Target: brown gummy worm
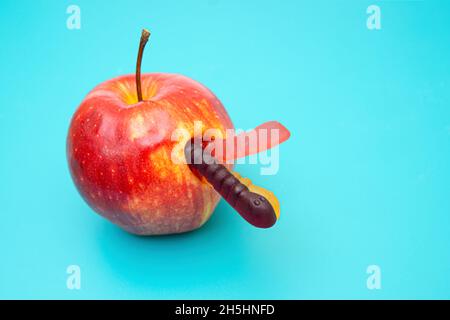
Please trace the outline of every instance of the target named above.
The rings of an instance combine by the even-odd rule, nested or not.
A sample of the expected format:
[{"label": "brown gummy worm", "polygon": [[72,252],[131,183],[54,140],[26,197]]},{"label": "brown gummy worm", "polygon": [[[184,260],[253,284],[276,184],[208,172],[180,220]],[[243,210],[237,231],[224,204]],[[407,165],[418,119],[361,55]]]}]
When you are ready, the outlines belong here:
[{"label": "brown gummy worm", "polygon": [[260,228],[268,228],[274,225],[277,219],[274,209],[268,200],[262,195],[250,191],[248,187],[240,182],[224,165],[218,163],[217,159],[212,156],[207,154],[203,154],[203,146],[189,141],[185,147],[185,155],[187,162],[192,170],[203,176],[224,199],[248,222],[253,225]]}]

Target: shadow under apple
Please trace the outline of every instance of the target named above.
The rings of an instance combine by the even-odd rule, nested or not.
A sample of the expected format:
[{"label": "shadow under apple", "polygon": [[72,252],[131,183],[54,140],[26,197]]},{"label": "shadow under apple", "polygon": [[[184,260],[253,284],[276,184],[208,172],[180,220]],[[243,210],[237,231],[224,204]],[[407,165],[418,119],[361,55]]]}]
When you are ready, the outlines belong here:
[{"label": "shadow under apple", "polygon": [[187,233],[171,235],[142,237],[130,234],[107,222],[101,224],[98,241],[100,250],[115,276],[124,282],[129,283],[131,288],[148,290],[148,298],[170,297],[171,293],[176,294],[184,293],[187,299],[198,290],[202,292],[211,291],[210,299],[214,296],[214,289],[220,287],[224,284],[231,288],[235,282],[238,288],[252,274],[251,251],[251,245],[247,242],[246,231],[250,226],[243,221],[225,202],[221,201],[209,221],[199,229]]}]

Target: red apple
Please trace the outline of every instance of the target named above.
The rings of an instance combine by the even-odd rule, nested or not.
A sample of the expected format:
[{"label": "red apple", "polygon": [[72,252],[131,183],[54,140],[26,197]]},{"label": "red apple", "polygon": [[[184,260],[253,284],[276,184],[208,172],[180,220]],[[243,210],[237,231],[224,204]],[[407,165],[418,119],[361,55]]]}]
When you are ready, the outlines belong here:
[{"label": "red apple", "polygon": [[[76,111],[71,122],[67,140],[67,156],[72,177],[80,193],[92,209],[129,232],[142,235],[178,233],[196,229],[206,222],[215,208],[220,197],[208,183],[195,176],[186,164],[174,163],[171,158],[172,150],[177,142],[171,139],[172,133],[177,129],[182,128],[193,134],[194,121],[201,121],[205,127],[218,128],[224,135],[226,129],[234,127],[224,107],[212,92],[198,82],[181,75],[157,73],[140,76],[140,61],[145,43],[141,43],[138,60],[137,75],[126,75],[104,82],[90,92]],[[179,157],[184,157],[182,149]],[[192,137],[185,137],[186,141]]]},{"label": "red apple", "polygon": [[226,128],[233,128],[232,122],[220,101],[204,86],[184,76],[171,74],[145,74],[142,79],[143,101],[137,102],[135,79],[134,75],[121,76],[101,84],[88,94],[74,115],[71,123],[67,141],[67,155],[73,180],[82,196],[95,211],[128,231],[138,234],[160,234],[184,232],[197,228],[207,221],[219,200],[219,196],[208,184],[194,175],[186,164],[175,164],[170,157],[177,142],[171,140],[172,133],[178,128],[183,128],[193,133],[194,121],[201,120],[206,127],[219,129],[225,133]]}]

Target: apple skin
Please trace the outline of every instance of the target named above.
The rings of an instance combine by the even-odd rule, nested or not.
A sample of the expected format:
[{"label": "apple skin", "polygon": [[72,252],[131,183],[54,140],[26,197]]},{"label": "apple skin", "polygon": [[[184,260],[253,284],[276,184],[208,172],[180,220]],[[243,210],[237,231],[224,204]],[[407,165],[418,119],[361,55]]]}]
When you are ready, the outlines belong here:
[{"label": "apple skin", "polygon": [[[194,121],[202,121],[204,128],[218,128],[225,136],[225,130],[234,128],[225,108],[212,92],[198,82],[184,76],[173,74],[153,73],[142,75],[142,85],[143,101],[138,102],[136,91],[135,75],[120,76],[100,84],[89,93],[76,111],[71,122],[67,139],[67,157],[72,178],[79,192],[93,210],[129,232],[140,235],[154,235],[186,232],[202,226],[210,217],[220,198],[214,189],[204,180],[193,174],[186,164],[172,162],[171,155],[176,143],[171,139],[173,132],[178,128],[185,128],[191,134],[183,138],[184,142],[193,137]],[[184,157],[183,150],[179,150],[176,157]]]}]

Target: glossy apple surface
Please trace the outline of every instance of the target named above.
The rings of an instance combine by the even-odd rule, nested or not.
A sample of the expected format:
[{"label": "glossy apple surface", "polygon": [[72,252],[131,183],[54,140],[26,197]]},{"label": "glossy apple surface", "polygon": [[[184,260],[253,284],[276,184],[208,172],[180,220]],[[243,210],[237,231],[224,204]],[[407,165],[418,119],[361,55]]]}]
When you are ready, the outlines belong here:
[{"label": "glossy apple surface", "polygon": [[[136,91],[135,75],[122,76],[103,83],[90,92],[75,113],[72,119],[67,139],[67,156],[72,177],[79,192],[93,210],[129,232],[142,235],[164,234],[186,232],[197,228],[207,221],[219,201],[219,196],[210,185],[193,174],[186,164],[174,163],[171,158],[176,142],[171,139],[173,132],[177,129],[186,129],[191,135],[183,138],[186,142],[193,135],[194,121],[202,121],[205,128],[218,128],[224,135],[226,129],[234,127],[224,107],[211,91],[196,81],[180,75],[155,73],[142,75],[142,94],[144,101],[138,102]],[[183,149],[174,155],[184,157]]]}]

